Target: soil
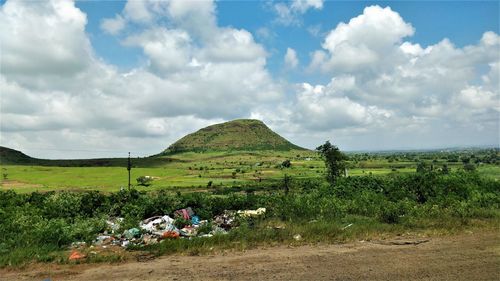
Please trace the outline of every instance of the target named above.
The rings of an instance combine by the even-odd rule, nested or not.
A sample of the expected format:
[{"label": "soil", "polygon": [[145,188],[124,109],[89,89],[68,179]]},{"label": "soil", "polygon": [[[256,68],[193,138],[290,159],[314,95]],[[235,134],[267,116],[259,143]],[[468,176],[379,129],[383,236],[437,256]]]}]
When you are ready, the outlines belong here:
[{"label": "soil", "polygon": [[87,264],[73,265],[35,264],[23,269],[0,269],[0,280],[124,280],[344,280],[500,280],[500,232],[481,231],[469,232],[443,237],[431,237],[410,239],[406,237],[395,238],[376,241],[360,241],[352,243],[327,245],[282,246],[254,249],[243,252],[228,252],[215,255],[195,256],[172,255],[141,262],[129,262],[117,264]]},{"label": "soil", "polygon": [[3,180],[0,182],[0,186],[5,188],[8,189],[24,188],[28,187],[33,188],[41,187],[44,185],[38,184],[31,184],[18,181],[14,180]]}]

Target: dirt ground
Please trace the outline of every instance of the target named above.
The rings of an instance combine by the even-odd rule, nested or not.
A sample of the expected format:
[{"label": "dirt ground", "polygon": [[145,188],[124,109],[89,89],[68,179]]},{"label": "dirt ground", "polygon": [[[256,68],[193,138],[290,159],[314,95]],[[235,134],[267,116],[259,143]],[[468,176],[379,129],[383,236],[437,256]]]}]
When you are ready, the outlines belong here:
[{"label": "dirt ground", "polygon": [[478,231],[443,237],[433,237],[422,239],[395,238],[382,241],[362,241],[345,244],[325,245],[283,246],[206,256],[167,256],[144,262],[131,262],[119,264],[93,264],[71,265],[40,264],[30,266],[22,270],[0,270],[0,280],[49,280],[53,281],[64,280],[455,280],[500,280],[500,232],[484,232]]}]

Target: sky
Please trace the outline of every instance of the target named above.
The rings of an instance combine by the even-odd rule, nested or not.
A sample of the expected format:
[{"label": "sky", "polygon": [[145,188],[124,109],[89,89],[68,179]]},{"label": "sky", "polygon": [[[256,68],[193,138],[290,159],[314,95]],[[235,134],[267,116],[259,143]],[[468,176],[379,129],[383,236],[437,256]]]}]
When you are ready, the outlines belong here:
[{"label": "sky", "polygon": [[315,0],[267,1],[192,1],[188,0],[144,1],[3,1],[0,6],[0,145],[20,150],[33,157],[57,159],[63,158],[125,157],[129,151],[135,156],[146,156],[158,153],[183,136],[208,125],[241,118],[261,119],[272,129],[297,145],[313,149],[328,140],[347,151],[364,150],[418,149],[473,146],[499,146],[500,124],[499,73],[500,63],[499,1],[331,1]]}]

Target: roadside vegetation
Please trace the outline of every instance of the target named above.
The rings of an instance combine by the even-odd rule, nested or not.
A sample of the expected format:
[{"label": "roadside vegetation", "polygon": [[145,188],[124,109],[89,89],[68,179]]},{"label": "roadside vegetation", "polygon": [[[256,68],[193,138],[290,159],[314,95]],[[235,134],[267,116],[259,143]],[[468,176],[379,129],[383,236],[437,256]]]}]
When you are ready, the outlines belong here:
[{"label": "roadside vegetation", "polygon": [[333,185],[323,179],[288,179],[286,193],[284,187],[285,181],[270,184],[244,187],[221,187],[202,192],[179,192],[164,190],[148,192],[135,190],[104,193],[98,191],[72,192],[17,193],[11,190],[0,192],[0,266],[18,266],[34,261],[68,263],[68,248],[74,241],[91,243],[106,226],[106,219],[114,217],[124,217],[120,231],[136,226],[143,219],[158,215],[170,214],[178,209],[191,207],[200,218],[209,220],[227,210],[237,210],[266,208],[265,216],[258,219],[241,221],[239,226],[227,233],[207,238],[177,239],[167,239],[158,244],[147,246],[131,246],[129,250],[110,254],[89,256],[86,262],[117,261],[127,259],[127,254],[146,253],[153,256],[172,253],[185,253],[194,255],[227,249],[244,249],[257,246],[284,243],[310,243],[347,241],[353,239],[370,239],[388,234],[429,231],[450,232],[472,227],[495,228],[500,221],[500,183],[496,180],[481,176],[475,171],[458,170],[445,173],[440,170],[425,169],[418,173],[379,175],[356,177],[338,177]]}]

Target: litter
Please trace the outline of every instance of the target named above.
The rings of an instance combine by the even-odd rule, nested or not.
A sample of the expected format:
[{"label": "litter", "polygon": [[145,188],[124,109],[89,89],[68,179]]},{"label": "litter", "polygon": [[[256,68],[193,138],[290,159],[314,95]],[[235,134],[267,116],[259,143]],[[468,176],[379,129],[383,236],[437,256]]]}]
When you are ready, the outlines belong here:
[{"label": "litter", "polygon": [[175,219],[173,219],[167,215],[163,216],[160,216],[152,217],[142,221],[140,224],[140,228],[148,232],[154,232],[160,230],[166,229],[168,226],[173,224],[174,220]]},{"label": "litter", "polygon": [[83,254],[78,251],[74,250],[75,251],[72,251],[68,259],[71,260],[78,260],[82,259],[86,257],[87,256]]},{"label": "litter", "polygon": [[177,218],[182,217],[180,218],[184,218],[186,220],[190,220],[191,216],[195,215],[191,207],[189,207],[187,208],[178,210],[174,212],[174,216]]},{"label": "litter", "polygon": [[196,236],[197,232],[197,229],[193,227],[189,226],[186,226],[180,230],[180,234],[183,236],[192,237],[192,236]]},{"label": "litter", "polygon": [[111,232],[111,234],[113,234],[119,230],[121,222],[122,223],[124,219],[125,218],[118,217],[116,218],[112,218],[108,220],[106,220],[106,225],[107,223],[108,228]]},{"label": "litter", "polygon": [[257,217],[265,214],[266,212],[266,208],[259,208],[256,210],[241,210],[236,213],[242,217]]},{"label": "litter", "polygon": [[179,232],[171,231],[167,231],[162,234],[162,238],[166,239],[171,238],[179,238]]},{"label": "litter", "polygon": [[292,237],[297,241],[298,241],[302,240],[302,236],[299,234],[297,234]]},{"label": "litter", "polygon": [[128,239],[138,238],[140,235],[140,230],[137,228],[132,228],[128,230],[127,230],[122,234]]},{"label": "litter", "polygon": [[234,211],[229,211],[225,210],[223,214],[219,215],[214,218],[214,223],[215,225],[224,229],[227,230],[234,226],[235,222],[235,215]]},{"label": "litter", "polygon": [[196,216],[192,216],[191,221],[192,224],[195,225],[199,225],[200,223],[200,219],[199,217],[195,215]]},{"label": "litter", "polygon": [[[174,211],[172,217],[168,215],[150,217],[140,222],[137,228],[131,228],[119,233],[120,226],[123,222],[124,218],[111,218],[106,221],[107,227],[104,232],[97,236],[90,248],[97,247],[105,248],[109,246],[120,246],[125,248],[134,245],[150,245],[158,243],[163,240],[183,238],[202,237],[206,238],[216,235],[223,235],[233,228],[238,226],[238,217],[249,218],[259,217],[266,213],[266,208],[259,208],[255,210],[225,211],[221,214],[214,217],[212,221],[204,220],[197,216],[191,207],[188,207]],[[85,246],[84,242],[76,242],[71,246],[75,247]],[[78,253],[72,255],[73,259],[81,258]]]},{"label": "litter", "polygon": [[351,223],[346,226],[341,229],[344,230],[352,226],[354,224],[352,223]]},{"label": "litter", "polygon": [[86,246],[86,242],[74,242],[71,244],[71,248],[79,248],[84,247]]}]

